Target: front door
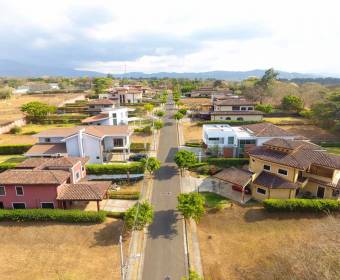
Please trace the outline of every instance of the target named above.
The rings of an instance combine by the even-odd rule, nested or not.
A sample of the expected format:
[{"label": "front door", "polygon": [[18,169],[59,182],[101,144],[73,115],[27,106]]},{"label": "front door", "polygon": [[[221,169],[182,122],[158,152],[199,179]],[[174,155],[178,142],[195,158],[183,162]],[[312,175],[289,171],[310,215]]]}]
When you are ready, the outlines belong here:
[{"label": "front door", "polygon": [[318,186],[317,193],[317,197],[320,198],[324,198],[325,188],[320,186]]},{"label": "front door", "polygon": [[4,205],[2,201],[0,201],[0,209],[4,209]]}]

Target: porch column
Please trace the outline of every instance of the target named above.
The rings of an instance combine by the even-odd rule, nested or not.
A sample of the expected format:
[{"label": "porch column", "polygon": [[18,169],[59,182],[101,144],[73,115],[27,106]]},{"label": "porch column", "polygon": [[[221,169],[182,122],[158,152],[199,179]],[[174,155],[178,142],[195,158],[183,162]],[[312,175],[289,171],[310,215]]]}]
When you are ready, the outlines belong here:
[{"label": "porch column", "polygon": [[100,206],[99,202],[101,201],[97,200],[97,209],[98,213],[100,210]]},{"label": "porch column", "polygon": [[270,188],[268,186],[268,199],[270,199]]},{"label": "porch column", "polygon": [[242,186],[241,198],[241,202],[244,203],[245,189],[245,185],[243,188]]}]

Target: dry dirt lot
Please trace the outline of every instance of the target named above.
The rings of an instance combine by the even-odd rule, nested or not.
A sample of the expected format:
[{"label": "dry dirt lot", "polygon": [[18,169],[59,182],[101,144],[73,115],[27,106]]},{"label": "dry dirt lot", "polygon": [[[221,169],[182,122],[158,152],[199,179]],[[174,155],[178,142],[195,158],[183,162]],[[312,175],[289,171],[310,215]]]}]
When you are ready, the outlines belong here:
[{"label": "dry dirt lot", "polygon": [[182,122],[183,133],[185,142],[201,142],[202,140],[202,126],[199,126],[194,123],[190,122]]},{"label": "dry dirt lot", "polygon": [[2,241],[0,260],[0,279],[5,280],[21,279],[22,280],[52,280],[56,279],[61,280],[78,280],[105,279],[110,280],[119,279],[119,248],[118,244],[120,229],[121,231],[122,221],[113,219],[109,219],[104,223],[100,224],[88,225],[59,224],[53,223],[24,223],[0,222],[0,234]]},{"label": "dry dirt lot", "polygon": [[49,94],[23,95],[15,96],[8,100],[0,100],[0,124],[5,123],[19,119],[24,116],[20,110],[20,107],[24,104],[34,101],[38,101],[50,104],[56,106],[69,99],[72,99],[82,94],[56,94],[55,95]]},{"label": "dry dirt lot", "polygon": [[261,208],[256,206],[244,208],[234,205],[232,208],[228,208],[217,213],[209,213],[199,222],[198,231],[205,279],[214,280],[237,280],[241,279],[262,280],[272,279],[283,280],[293,279],[306,280],[323,280],[339,279],[340,273],[340,216],[335,217],[319,216],[311,214],[283,213],[267,213]]},{"label": "dry dirt lot", "polygon": [[315,142],[322,141],[337,141],[339,140],[339,136],[337,136],[328,131],[316,126],[312,125],[282,125],[280,127],[290,132],[306,137],[312,141],[317,141]]},{"label": "dry dirt lot", "polygon": [[134,143],[152,143],[153,136],[151,133],[150,135],[139,133],[133,133],[131,137],[131,142]]}]

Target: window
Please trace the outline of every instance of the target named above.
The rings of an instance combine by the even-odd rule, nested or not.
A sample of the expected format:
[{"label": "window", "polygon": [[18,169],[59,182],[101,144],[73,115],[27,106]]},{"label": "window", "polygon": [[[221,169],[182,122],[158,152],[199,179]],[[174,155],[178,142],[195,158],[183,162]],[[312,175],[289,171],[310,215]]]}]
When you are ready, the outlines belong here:
[{"label": "window", "polygon": [[257,193],[265,195],[266,194],[266,190],[261,188],[257,188],[256,192],[257,190]]},{"label": "window", "polygon": [[208,138],[209,141],[219,141],[219,138],[218,138],[212,137],[214,138]]},{"label": "window", "polygon": [[228,137],[228,144],[234,144],[234,137]]},{"label": "window", "polygon": [[81,168],[82,171],[85,171],[85,167],[83,165]]},{"label": "window", "polygon": [[252,107],[248,107],[248,111],[253,111],[255,109]]},{"label": "window", "polygon": [[80,175],[78,171],[76,174],[76,179],[78,180],[80,177]]},{"label": "window", "polygon": [[14,209],[26,209],[26,204],[24,203],[12,203],[13,210]]},{"label": "window", "polygon": [[52,202],[42,202],[41,204],[41,208],[48,209],[54,209],[54,203]]},{"label": "window", "polygon": [[24,195],[24,191],[22,186],[17,186],[15,187],[16,191],[16,195],[19,196],[23,196]]},{"label": "window", "polygon": [[49,138],[45,138],[45,142],[50,143],[51,141],[51,139]]},{"label": "window", "polygon": [[232,106],[232,111],[239,111],[240,110],[240,106]]},{"label": "window", "polygon": [[247,107],[241,107],[241,111],[246,111],[247,109]]},{"label": "window", "polygon": [[5,196],[6,194],[5,187],[4,186],[0,186],[0,196]]},{"label": "window", "polygon": [[238,116],[237,121],[243,121],[244,120],[243,117],[239,117]]},{"label": "window", "polygon": [[284,169],[278,169],[278,172],[279,174],[287,176],[288,175],[288,171]]},{"label": "window", "polygon": [[231,120],[231,118],[230,117],[226,117],[225,120]]},{"label": "window", "polygon": [[265,165],[264,164],[263,169],[269,171],[271,170],[271,166],[269,165]]},{"label": "window", "polygon": [[114,144],[114,147],[123,147],[123,139],[119,138],[117,138],[113,140]]}]

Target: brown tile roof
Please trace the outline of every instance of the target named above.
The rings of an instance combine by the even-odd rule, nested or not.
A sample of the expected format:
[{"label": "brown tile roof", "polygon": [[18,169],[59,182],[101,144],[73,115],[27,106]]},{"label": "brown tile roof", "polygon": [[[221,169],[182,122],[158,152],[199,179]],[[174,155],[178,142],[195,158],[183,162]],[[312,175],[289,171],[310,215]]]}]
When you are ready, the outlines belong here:
[{"label": "brown tile roof", "polygon": [[113,105],[114,103],[114,102],[108,99],[93,99],[95,100],[91,100],[87,103],[90,105]]},{"label": "brown tile roof", "polygon": [[277,175],[269,172],[263,171],[257,176],[253,183],[259,186],[262,186],[267,188],[276,189],[297,189],[298,185],[288,181]]},{"label": "brown tile roof", "polygon": [[100,114],[86,118],[81,121],[83,123],[89,123],[102,120],[109,118],[109,115],[106,113],[100,113]]},{"label": "brown tile roof", "polygon": [[86,162],[90,159],[87,157],[59,157],[57,158],[29,158],[22,162],[18,164],[15,168],[18,169],[53,169],[53,167],[63,167],[70,168],[72,167],[80,161],[82,165],[86,164]]},{"label": "brown tile roof", "polygon": [[294,137],[295,135],[281,128],[270,123],[262,122],[264,123],[260,123],[247,125],[241,126],[244,128],[252,132],[255,136],[260,137]]},{"label": "brown tile roof", "polygon": [[263,145],[273,147],[281,148],[285,149],[294,150],[299,148],[303,148],[315,150],[324,150],[324,148],[320,147],[320,146],[313,143],[307,141],[295,140],[291,140],[279,138],[274,138],[264,143]]},{"label": "brown tile roof", "polygon": [[85,129],[85,133],[88,134],[101,138],[107,135],[118,136],[126,136],[131,134],[131,132],[128,126],[127,125],[123,125],[111,126],[108,125],[104,126],[88,126],[84,127]]},{"label": "brown tile roof", "polygon": [[38,143],[34,145],[24,154],[29,155],[48,155],[63,154],[67,154],[66,145],[65,143]]},{"label": "brown tile roof", "polygon": [[242,169],[231,167],[232,168],[224,169],[213,176],[213,177],[223,181],[226,181],[233,184],[242,186],[246,186],[251,180],[253,173],[249,171]]},{"label": "brown tile roof", "polygon": [[240,111],[217,111],[211,112],[211,115],[263,115],[263,112],[258,111],[254,110],[250,111],[244,111],[238,110]]},{"label": "brown tile roof", "polygon": [[60,170],[24,170],[13,169],[0,173],[0,185],[5,184],[36,185],[45,184],[54,184],[58,185],[64,183],[70,177],[70,173],[66,171]]},{"label": "brown tile roof", "polygon": [[34,135],[36,137],[67,137],[72,135],[78,132],[80,128],[78,127],[62,127],[58,128],[54,128],[43,131]]},{"label": "brown tile roof", "polygon": [[310,177],[309,176],[308,181],[311,181],[317,183],[317,184],[326,186],[336,189],[340,189],[340,178],[337,183],[327,182],[320,180],[317,179],[312,177]]},{"label": "brown tile roof", "polygon": [[86,181],[74,184],[65,184],[59,187],[58,186],[58,191],[57,200],[82,200],[89,201],[93,200],[98,201],[104,198],[107,191],[110,187],[112,183],[109,181],[105,181],[95,182],[89,181],[85,182]]},{"label": "brown tile roof", "polygon": [[227,99],[219,100],[215,101],[214,105],[221,106],[243,106],[241,105],[248,106],[252,106],[256,105],[256,102],[242,98],[225,98]]}]

